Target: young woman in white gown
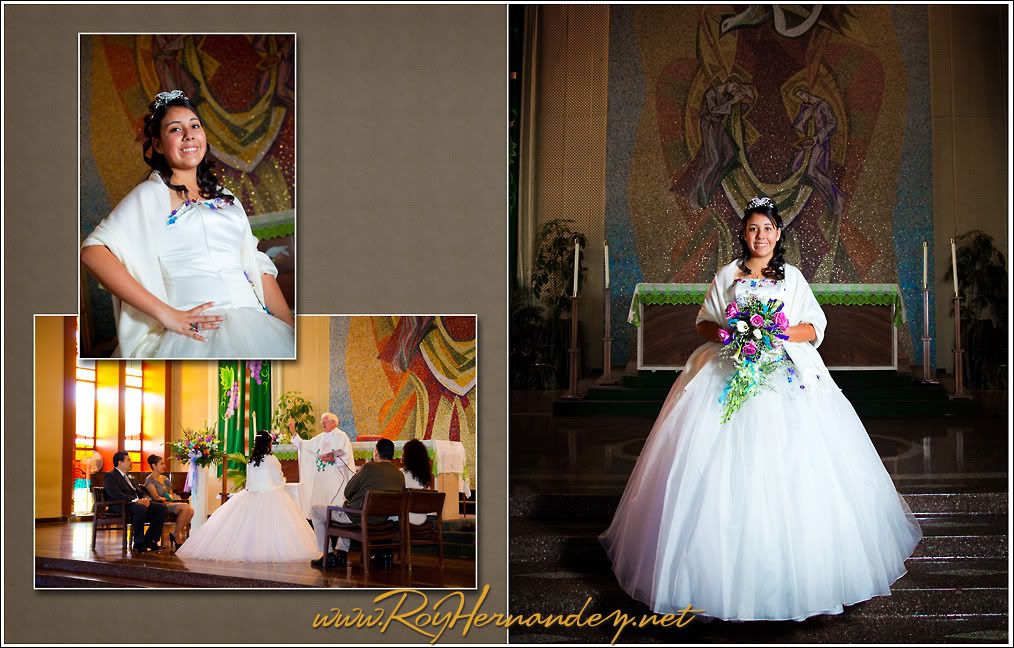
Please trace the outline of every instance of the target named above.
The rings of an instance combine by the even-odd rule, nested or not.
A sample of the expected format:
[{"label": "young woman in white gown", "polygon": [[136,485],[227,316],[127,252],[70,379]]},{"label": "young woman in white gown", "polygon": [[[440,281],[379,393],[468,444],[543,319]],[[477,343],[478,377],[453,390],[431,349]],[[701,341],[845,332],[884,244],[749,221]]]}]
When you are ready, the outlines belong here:
[{"label": "young woman in white gown", "polygon": [[224,561],[265,562],[286,562],[309,561],[319,555],[315,534],[297,504],[285,490],[285,480],[279,461],[271,453],[271,436],[265,431],[259,431],[255,438],[254,448],[247,468],[246,487],[233,495],[193,532],[175,553],[183,560],[198,559]]},{"label": "young woman in white gown", "polygon": [[[904,564],[922,537],[921,527],[897,491],[855,410],[833,381],[815,348],[823,338],[826,319],[800,270],[782,261],[781,221],[773,201],[755,198],[746,209],[740,234],[743,257],[719,269],[698,316],[698,330],[708,341],[692,354],[666,400],[634,468],[610,527],[600,536],[620,585],[628,594],[660,613],[678,612],[692,605],[699,616],[729,620],[802,620],[813,615],[842,613],[843,606],[890,593],[890,585],[907,572]],[[728,303],[748,294],[784,300],[790,326],[782,358],[766,389],[749,397],[727,423],[719,423],[724,406],[719,401],[733,368],[719,357],[719,328],[727,326],[725,311]]]},{"label": "young woman in white gown", "polygon": [[151,104],[143,132],[143,158],[152,169],[148,179],[134,188],[82,243],[81,261],[113,296],[118,343],[114,356],[133,358],[291,359],[295,357],[294,318],[276,280],[277,268],[258,248],[247,216],[238,199],[220,185],[212,169],[206,137],[194,105],[180,90],[159,93]]}]

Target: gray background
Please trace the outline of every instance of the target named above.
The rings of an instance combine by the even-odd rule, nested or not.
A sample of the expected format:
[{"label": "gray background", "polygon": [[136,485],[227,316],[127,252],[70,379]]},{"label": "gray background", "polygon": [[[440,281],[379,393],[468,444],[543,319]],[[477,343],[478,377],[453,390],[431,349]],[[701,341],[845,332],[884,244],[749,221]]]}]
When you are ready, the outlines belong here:
[{"label": "gray background", "polygon": [[[507,612],[506,456],[506,8],[502,6],[67,6],[4,6],[5,89],[4,315],[4,550],[5,640],[9,642],[158,642],[162,643],[423,642],[428,639],[394,623],[384,636],[373,630],[311,629],[315,612],[373,606],[378,591],[33,591],[33,505],[27,468],[32,462],[33,313],[76,313],[78,266],[78,32],[295,32],[297,36],[297,311],[303,313],[477,313],[479,332],[479,491],[478,585],[492,586],[482,612]],[[464,642],[505,642],[503,628],[473,629]],[[460,625],[441,642],[461,642]],[[479,590],[466,592],[466,602],[475,602]]]}]

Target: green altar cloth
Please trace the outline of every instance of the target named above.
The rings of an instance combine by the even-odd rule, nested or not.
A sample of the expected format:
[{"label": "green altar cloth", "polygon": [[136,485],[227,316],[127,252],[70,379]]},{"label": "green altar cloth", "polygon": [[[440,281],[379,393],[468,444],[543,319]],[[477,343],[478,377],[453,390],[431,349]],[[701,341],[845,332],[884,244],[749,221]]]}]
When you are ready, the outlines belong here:
[{"label": "green altar cloth", "polygon": [[[898,284],[821,284],[815,283],[810,285],[818,303],[822,305],[894,305],[893,325],[899,327],[907,321],[903,298]],[[703,304],[710,283],[638,283],[635,288],[628,315],[628,322],[640,327],[640,304],[679,304],[684,305]]]}]

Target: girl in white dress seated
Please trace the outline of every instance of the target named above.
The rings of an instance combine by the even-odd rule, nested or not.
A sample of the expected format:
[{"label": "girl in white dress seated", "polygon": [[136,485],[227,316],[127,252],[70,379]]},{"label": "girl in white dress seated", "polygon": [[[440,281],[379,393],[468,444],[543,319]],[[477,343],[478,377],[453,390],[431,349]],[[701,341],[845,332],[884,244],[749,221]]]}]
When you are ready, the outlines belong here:
[{"label": "girl in white dress seated", "polygon": [[246,488],[234,494],[192,533],[176,552],[179,558],[225,561],[266,562],[285,562],[308,561],[317,557],[319,553],[314,533],[297,504],[285,490],[285,480],[279,461],[271,453],[271,437],[267,431],[259,431],[255,438],[254,449],[247,467]]},{"label": "girl in white dress seated", "polygon": [[214,173],[204,129],[193,104],[180,90],[159,93],[151,104],[143,132],[143,159],[153,169],[148,178],[133,189],[82,243],[81,261],[113,296],[118,346],[113,356],[132,358],[294,359],[295,355],[293,316],[276,280],[277,269],[267,255],[259,251],[247,216],[239,200],[222,186]]},{"label": "girl in white dress seated", "polygon": [[[698,616],[730,620],[802,620],[813,615],[842,613],[844,606],[891,593],[891,585],[906,572],[905,562],[921,539],[923,531],[894,485],[854,408],[838,388],[817,352],[827,321],[801,271],[783,260],[782,223],[775,204],[769,198],[755,198],[745,211],[740,232],[742,257],[718,269],[697,319],[697,331],[707,340],[691,355],[665,401],[631,475],[612,522],[601,538],[620,586],[658,613],[676,613],[692,605]],[[765,388],[738,402],[729,395],[734,368],[719,352],[731,337],[729,318],[736,319],[737,303],[749,307],[751,298],[784,302],[779,328],[788,338],[772,348],[773,368]]]}]

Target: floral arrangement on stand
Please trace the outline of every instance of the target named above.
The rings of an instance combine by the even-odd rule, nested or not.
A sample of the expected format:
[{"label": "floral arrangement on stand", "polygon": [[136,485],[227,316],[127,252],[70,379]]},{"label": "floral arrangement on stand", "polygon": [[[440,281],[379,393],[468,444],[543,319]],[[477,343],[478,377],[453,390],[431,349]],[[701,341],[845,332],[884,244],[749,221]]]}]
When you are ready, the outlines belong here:
[{"label": "floral arrangement on stand", "polygon": [[726,310],[728,328],[720,328],[718,333],[722,341],[721,357],[732,362],[735,370],[718,400],[724,405],[721,422],[725,424],[748,398],[766,386],[768,378],[785,358],[783,341],[790,338],[785,333],[789,326],[788,318],[783,310],[784,304],[780,299],[762,300],[752,295],[730,303]]},{"label": "floral arrangement on stand", "polygon": [[170,443],[170,452],[175,459],[189,466],[187,480],[183,490],[191,493],[197,467],[207,467],[221,462],[224,458],[224,454],[219,446],[215,432],[206,423],[200,428],[192,428],[181,426],[181,438]]}]

